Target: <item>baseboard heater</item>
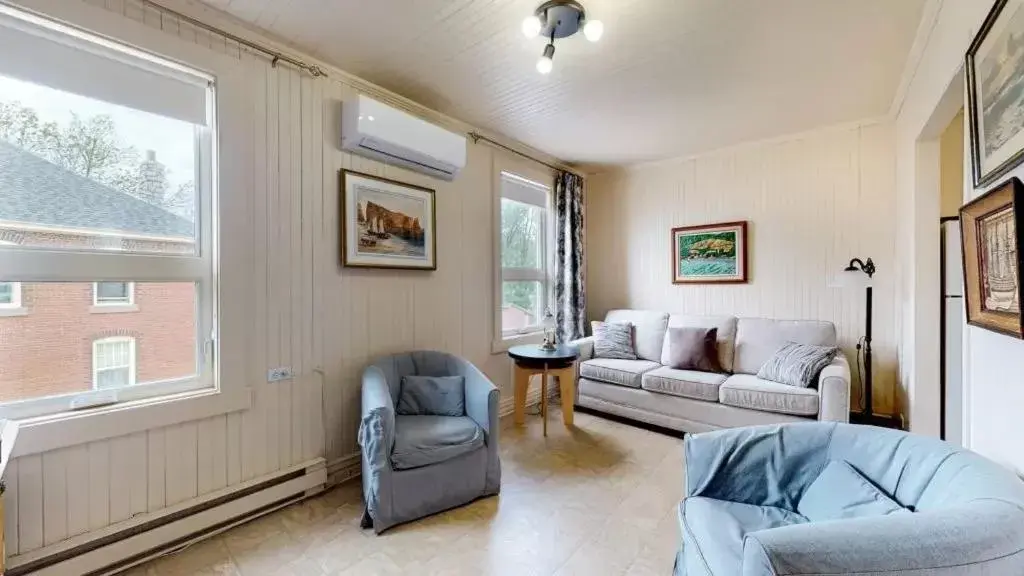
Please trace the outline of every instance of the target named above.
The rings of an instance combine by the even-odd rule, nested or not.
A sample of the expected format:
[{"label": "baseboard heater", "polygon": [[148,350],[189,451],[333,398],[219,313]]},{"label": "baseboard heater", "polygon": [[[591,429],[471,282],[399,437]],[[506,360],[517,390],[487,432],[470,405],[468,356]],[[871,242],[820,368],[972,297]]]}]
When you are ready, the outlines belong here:
[{"label": "baseboard heater", "polygon": [[6,576],[65,576],[69,574],[100,576],[115,574],[152,559],[210,537],[236,526],[304,499],[323,490],[327,479],[325,459],[317,459],[195,500],[126,522],[132,525],[104,534],[80,536],[91,539],[80,542],[73,538],[61,543],[9,559]]}]

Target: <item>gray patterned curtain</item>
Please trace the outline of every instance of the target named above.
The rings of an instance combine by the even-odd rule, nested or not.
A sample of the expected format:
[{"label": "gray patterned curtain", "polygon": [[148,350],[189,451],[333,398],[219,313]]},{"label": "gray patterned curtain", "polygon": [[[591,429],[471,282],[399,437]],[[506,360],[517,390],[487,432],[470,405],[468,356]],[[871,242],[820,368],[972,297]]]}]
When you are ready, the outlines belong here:
[{"label": "gray patterned curtain", "polygon": [[583,337],[585,326],[584,255],[583,237],[584,225],[582,179],[577,175],[561,171],[556,178],[554,190],[555,194],[556,255],[555,266],[555,313],[557,325],[557,342],[566,342]]}]

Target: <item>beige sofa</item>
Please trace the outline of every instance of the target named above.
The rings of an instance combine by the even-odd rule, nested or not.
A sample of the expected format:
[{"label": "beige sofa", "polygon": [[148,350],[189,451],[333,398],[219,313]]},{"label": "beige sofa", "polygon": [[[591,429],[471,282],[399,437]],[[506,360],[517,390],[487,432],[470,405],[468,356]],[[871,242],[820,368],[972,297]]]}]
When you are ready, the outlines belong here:
[{"label": "beige sofa", "polygon": [[[593,359],[593,338],[589,337],[572,342],[580,348],[576,403],[582,407],[685,432],[700,432],[730,427],[815,420],[848,422],[850,409],[850,367],[842,353],[822,371],[816,386],[808,388],[795,387],[759,379],[756,375],[762,364],[787,342],[832,346],[836,344],[836,331],[833,323],[821,321],[792,321],[724,316],[699,316],[637,310],[613,310],[604,318],[608,322],[628,322],[634,325],[637,360]],[[717,327],[719,363],[727,373],[712,373],[672,369],[660,363],[665,336],[669,326]]]}]

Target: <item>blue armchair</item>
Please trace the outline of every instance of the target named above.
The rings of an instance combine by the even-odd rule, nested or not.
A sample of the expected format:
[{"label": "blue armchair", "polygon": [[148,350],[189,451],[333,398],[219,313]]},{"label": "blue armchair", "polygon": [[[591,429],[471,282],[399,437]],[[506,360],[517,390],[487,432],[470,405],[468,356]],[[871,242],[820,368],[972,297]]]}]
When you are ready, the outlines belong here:
[{"label": "blue armchair", "polygon": [[[372,527],[377,534],[393,526],[456,507],[499,492],[501,472],[498,450],[499,416],[499,391],[481,371],[465,360],[443,352],[417,351],[382,358],[364,370],[362,384],[362,417],[359,433],[362,461],[362,484],[366,510],[362,523],[365,528]],[[401,383],[404,376],[463,376],[465,388],[465,417],[396,415]]]},{"label": "blue armchair", "polygon": [[[1024,483],[1010,471],[978,455],[931,438],[880,428],[832,423],[803,423],[724,430],[686,437],[686,496],[678,509],[682,544],[676,563],[676,576],[777,576],[823,574],[924,575],[959,576],[997,574],[1024,574]],[[808,511],[801,500],[829,462],[841,460],[859,473],[871,488],[889,496],[896,509],[879,515],[857,513],[823,521],[811,520],[797,510]],[[821,501],[846,512],[879,502],[827,483]]]}]

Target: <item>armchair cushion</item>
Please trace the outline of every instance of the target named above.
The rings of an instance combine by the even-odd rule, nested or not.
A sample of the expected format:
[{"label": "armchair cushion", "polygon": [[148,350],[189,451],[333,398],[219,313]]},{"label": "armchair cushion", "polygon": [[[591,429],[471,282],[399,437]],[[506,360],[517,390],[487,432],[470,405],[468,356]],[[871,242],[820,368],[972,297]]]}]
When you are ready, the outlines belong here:
[{"label": "armchair cushion", "polygon": [[821,521],[870,516],[879,516],[906,510],[867,479],[848,463],[840,460],[831,460],[802,496],[798,504],[797,511],[811,521]]},{"label": "armchair cushion", "polygon": [[480,427],[469,417],[452,417],[428,415],[395,416],[396,433],[394,449],[391,455],[392,466],[397,470],[405,470],[443,462],[478,449],[484,446],[484,434]]},{"label": "armchair cushion", "polygon": [[466,415],[465,404],[465,378],[461,376],[416,376],[410,375],[402,378],[401,388],[397,408],[397,415],[429,415],[458,417]]},{"label": "armchair cushion", "polygon": [[[742,573],[744,538],[748,533],[783,526],[805,523],[807,519],[798,514],[779,508],[723,501],[699,497],[689,497],[682,502],[680,515],[685,532],[683,537],[686,544],[683,548],[687,570],[692,566],[694,574],[725,575],[738,575]],[[687,576],[692,576],[688,570]]]}]

